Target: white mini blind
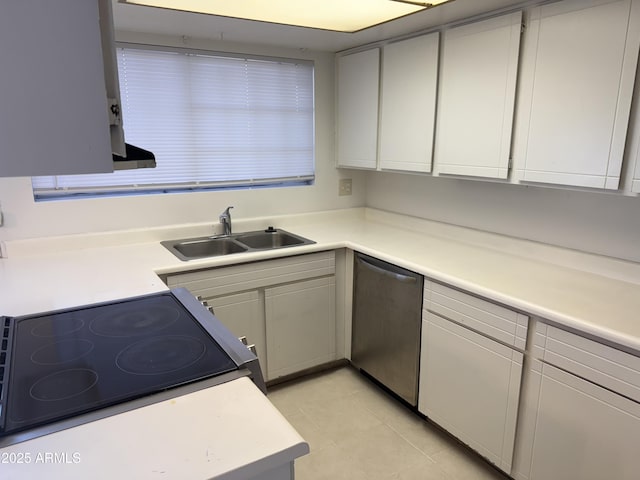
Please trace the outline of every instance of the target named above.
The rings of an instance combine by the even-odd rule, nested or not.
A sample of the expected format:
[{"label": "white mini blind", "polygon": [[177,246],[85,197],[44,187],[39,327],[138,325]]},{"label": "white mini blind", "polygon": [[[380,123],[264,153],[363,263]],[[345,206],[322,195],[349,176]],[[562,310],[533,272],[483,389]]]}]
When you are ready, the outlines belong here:
[{"label": "white mini blind", "polygon": [[124,170],[106,174],[33,177],[33,185],[36,198],[83,193],[155,191],[163,190],[293,183],[311,183],[314,178],[314,107],[312,63],[277,59],[241,58],[203,54],[198,52],[168,51],[125,47],[117,50],[125,136],[127,142],[151,151],[155,154],[157,167],[153,169]]}]

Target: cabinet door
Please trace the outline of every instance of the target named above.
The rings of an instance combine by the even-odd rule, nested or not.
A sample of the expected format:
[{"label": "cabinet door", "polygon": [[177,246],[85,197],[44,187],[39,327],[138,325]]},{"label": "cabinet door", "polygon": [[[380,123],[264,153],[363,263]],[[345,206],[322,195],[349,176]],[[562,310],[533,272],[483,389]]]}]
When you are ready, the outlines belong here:
[{"label": "cabinet door", "polygon": [[444,34],[441,64],[441,73],[435,151],[435,167],[437,173],[499,178],[507,178],[508,174],[521,28],[521,12],[507,15],[447,30]]},{"label": "cabinet door", "polygon": [[259,291],[251,291],[238,294],[229,295],[221,297],[206,299],[207,303],[214,308],[215,316],[237,337],[245,336],[249,344],[255,345],[264,378],[267,379],[267,364],[265,324],[263,303]]},{"label": "cabinet door", "polygon": [[38,0],[20,1],[3,1],[0,10],[0,50],[2,106],[0,110],[0,143],[2,150],[0,162],[0,176],[23,176],[109,172],[113,171],[98,7],[98,0]]},{"label": "cabinet door", "polygon": [[535,424],[531,467],[529,476],[519,474],[518,478],[528,478],[532,480],[565,479],[598,480],[607,478],[619,480],[636,480],[640,471],[639,447],[640,443],[640,404],[544,363],[540,374],[539,389],[536,396],[538,409]]},{"label": "cabinet door", "polygon": [[272,379],[331,361],[335,359],[335,336],[336,332],[335,311],[335,277],[331,276],[265,289],[265,298],[268,378]]},{"label": "cabinet door", "polygon": [[418,410],[427,416],[506,472],[510,473],[513,453],[523,354],[429,312],[425,312],[425,320],[423,321]]},{"label": "cabinet door", "polygon": [[380,127],[380,169],[400,170],[419,172],[430,172],[432,161],[437,78],[439,33],[435,33],[387,45],[383,49]]},{"label": "cabinet door", "polygon": [[378,103],[379,91],[379,49],[376,48],[354,54],[338,57],[337,62],[337,163],[339,167],[351,167],[375,169],[377,160]]},{"label": "cabinet door", "polygon": [[523,170],[519,175],[523,181],[612,189],[618,189],[632,95],[640,38],[640,13],[638,2],[630,0],[568,0],[533,8],[525,39],[524,64],[521,86],[521,108],[518,114],[518,144],[516,161]]}]

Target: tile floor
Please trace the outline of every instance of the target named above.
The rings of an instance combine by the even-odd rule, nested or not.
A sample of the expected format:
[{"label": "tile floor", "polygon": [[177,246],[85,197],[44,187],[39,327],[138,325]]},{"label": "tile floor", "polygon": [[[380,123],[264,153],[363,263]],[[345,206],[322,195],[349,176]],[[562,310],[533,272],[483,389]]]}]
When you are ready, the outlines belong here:
[{"label": "tile floor", "polygon": [[508,479],[448,436],[405,407],[351,367],[345,367],[272,387],[269,390],[268,397],[287,419],[310,444],[311,453],[297,460],[295,466],[296,480],[342,479],[357,480],[501,480]]}]

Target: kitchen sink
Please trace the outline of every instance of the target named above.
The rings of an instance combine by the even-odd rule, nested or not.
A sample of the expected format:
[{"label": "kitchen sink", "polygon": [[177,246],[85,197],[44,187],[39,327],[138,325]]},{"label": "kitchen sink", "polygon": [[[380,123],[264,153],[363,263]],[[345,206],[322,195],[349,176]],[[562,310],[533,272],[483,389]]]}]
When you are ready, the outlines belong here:
[{"label": "kitchen sink", "polygon": [[227,236],[202,237],[177,240],[162,241],[161,244],[181,260],[186,261],[193,259],[210,257],[254,251],[274,249],[311,244],[316,242],[285,231],[271,227],[265,230],[239,233]]},{"label": "kitchen sink", "polygon": [[283,247],[301,245],[310,243],[309,240],[281,230],[264,230],[266,231],[253,232],[237,235],[236,239],[243,244],[253,249],[264,249],[279,248]]},{"label": "kitchen sink", "polygon": [[180,258],[184,260],[214,256],[226,255],[230,254],[244,252],[248,248],[239,244],[232,239],[227,237],[206,237],[199,238],[165,242],[160,242],[166,247]]}]

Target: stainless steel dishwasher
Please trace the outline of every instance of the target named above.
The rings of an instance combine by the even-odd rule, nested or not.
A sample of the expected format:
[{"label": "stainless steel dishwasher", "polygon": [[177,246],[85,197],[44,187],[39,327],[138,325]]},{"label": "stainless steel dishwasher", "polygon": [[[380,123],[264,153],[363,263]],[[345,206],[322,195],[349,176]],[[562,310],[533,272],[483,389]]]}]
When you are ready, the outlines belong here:
[{"label": "stainless steel dishwasher", "polygon": [[419,274],[356,252],[354,263],[354,289],[351,363],[386,387],[413,406],[417,406],[418,371],[419,365],[423,277]]}]

